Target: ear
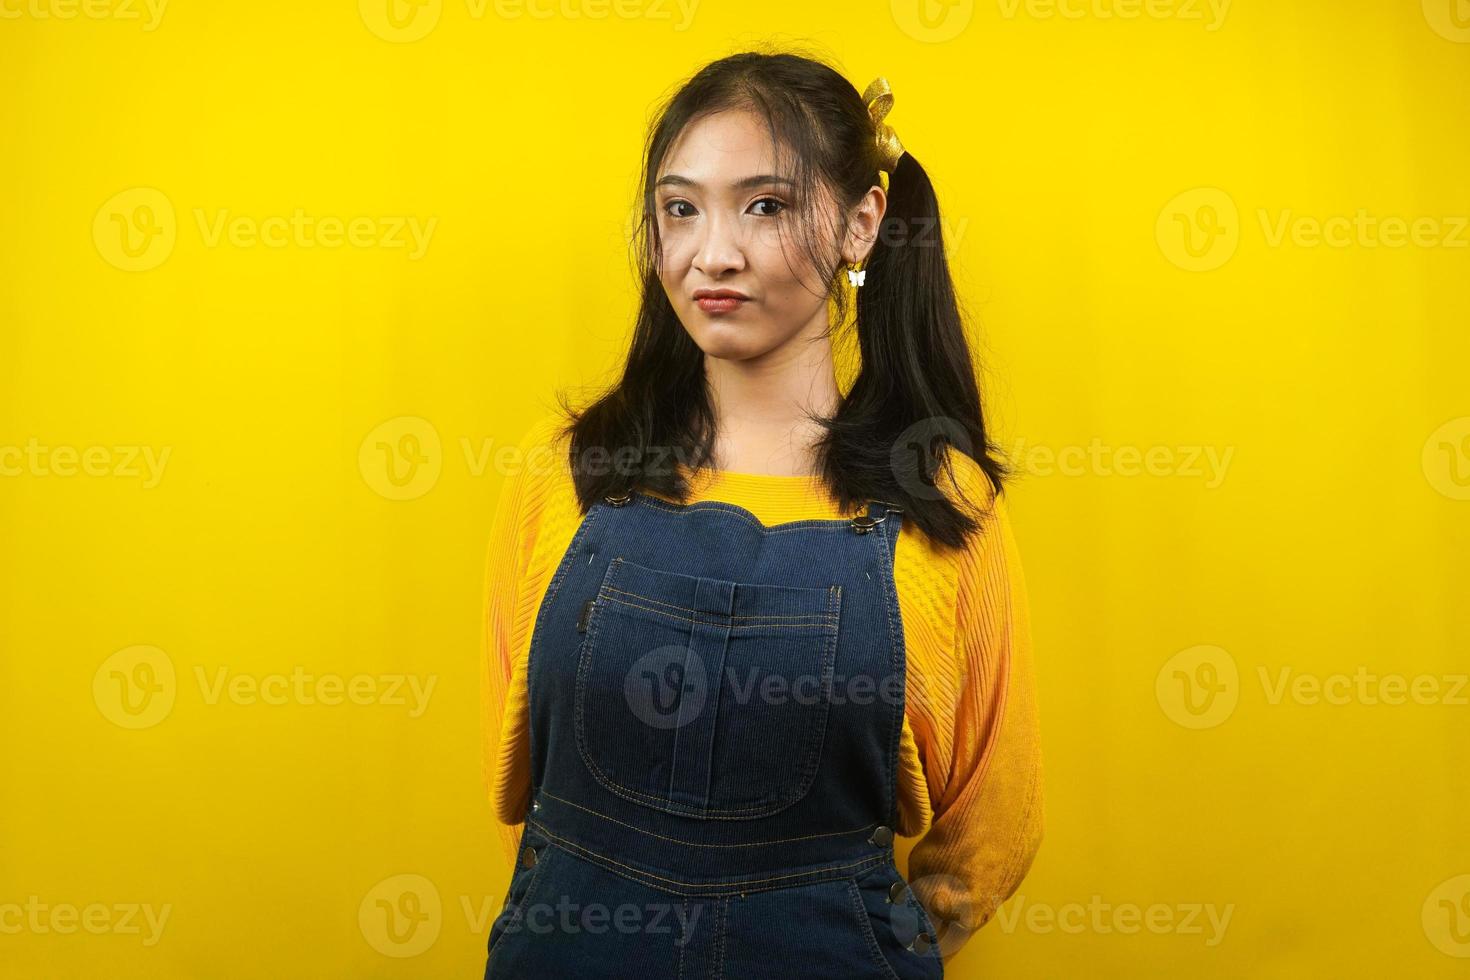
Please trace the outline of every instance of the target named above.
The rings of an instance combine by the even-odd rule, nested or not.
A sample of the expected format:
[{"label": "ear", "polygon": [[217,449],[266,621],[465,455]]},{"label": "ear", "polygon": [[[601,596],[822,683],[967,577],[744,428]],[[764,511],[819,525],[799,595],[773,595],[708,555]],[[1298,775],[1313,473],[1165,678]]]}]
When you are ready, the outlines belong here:
[{"label": "ear", "polygon": [[856,264],[863,261],[871,251],[876,241],[886,207],[886,194],[881,186],[874,185],[857,204],[849,217],[847,231],[842,248],[843,261],[847,264]]}]

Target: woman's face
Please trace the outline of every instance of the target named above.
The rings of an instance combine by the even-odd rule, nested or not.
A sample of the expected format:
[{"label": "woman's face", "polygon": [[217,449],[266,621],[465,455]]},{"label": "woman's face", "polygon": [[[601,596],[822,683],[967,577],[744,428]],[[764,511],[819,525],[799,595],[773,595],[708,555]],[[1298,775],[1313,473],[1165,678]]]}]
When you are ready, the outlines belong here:
[{"label": "woman's face", "polygon": [[[685,329],[707,356],[741,361],[760,357],[799,337],[817,336],[827,328],[827,273],[812,269],[801,251],[803,236],[790,185],[776,173],[774,151],[764,121],[748,111],[726,111],[690,123],[665,156],[654,192],[662,251],[662,284]],[[701,290],[729,290],[746,297],[740,301],[700,302]],[[819,203],[818,214],[834,214],[833,202],[825,198]],[[830,258],[833,268],[840,258],[834,237]]]}]

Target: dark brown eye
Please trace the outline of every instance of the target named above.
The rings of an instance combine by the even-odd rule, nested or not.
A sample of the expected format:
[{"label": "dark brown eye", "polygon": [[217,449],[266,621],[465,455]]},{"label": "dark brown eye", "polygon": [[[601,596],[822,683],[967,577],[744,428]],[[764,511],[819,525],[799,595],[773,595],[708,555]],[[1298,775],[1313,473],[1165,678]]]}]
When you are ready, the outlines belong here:
[{"label": "dark brown eye", "polygon": [[670,214],[670,208],[682,206],[693,207],[686,201],[680,200],[676,200],[667,203],[664,209],[666,214],[668,214],[672,217],[680,218],[689,216],[684,214]]},{"label": "dark brown eye", "polygon": [[752,207],[756,207],[763,204],[767,204],[774,205],[775,210],[765,212],[759,216],[774,216],[786,208],[785,203],[776,198],[770,197],[766,197],[753,202]]}]

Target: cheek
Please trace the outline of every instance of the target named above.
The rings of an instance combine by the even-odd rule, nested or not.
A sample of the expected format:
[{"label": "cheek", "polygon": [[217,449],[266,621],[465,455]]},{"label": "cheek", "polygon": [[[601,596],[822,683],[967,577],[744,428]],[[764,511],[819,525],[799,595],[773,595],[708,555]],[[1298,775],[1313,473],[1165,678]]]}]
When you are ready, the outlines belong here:
[{"label": "cheek", "polygon": [[810,279],[811,273],[802,271],[808,261],[799,244],[785,237],[773,226],[766,226],[753,236],[746,249],[750,270],[764,285],[767,290],[782,291],[797,288],[803,277]]},{"label": "cheek", "polygon": [[683,280],[691,264],[691,255],[687,236],[676,234],[661,234],[659,245],[663,280],[677,282]]}]

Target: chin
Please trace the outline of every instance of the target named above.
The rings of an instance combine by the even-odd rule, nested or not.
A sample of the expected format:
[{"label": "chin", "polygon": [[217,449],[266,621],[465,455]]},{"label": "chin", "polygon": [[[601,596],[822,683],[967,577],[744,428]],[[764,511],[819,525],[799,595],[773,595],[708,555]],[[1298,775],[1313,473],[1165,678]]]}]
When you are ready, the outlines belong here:
[{"label": "chin", "polygon": [[696,344],[706,356],[729,360],[745,360],[765,354],[774,346],[764,332],[749,325],[730,320],[714,320],[701,311],[695,310],[693,315],[696,319],[694,328],[689,331]]}]

